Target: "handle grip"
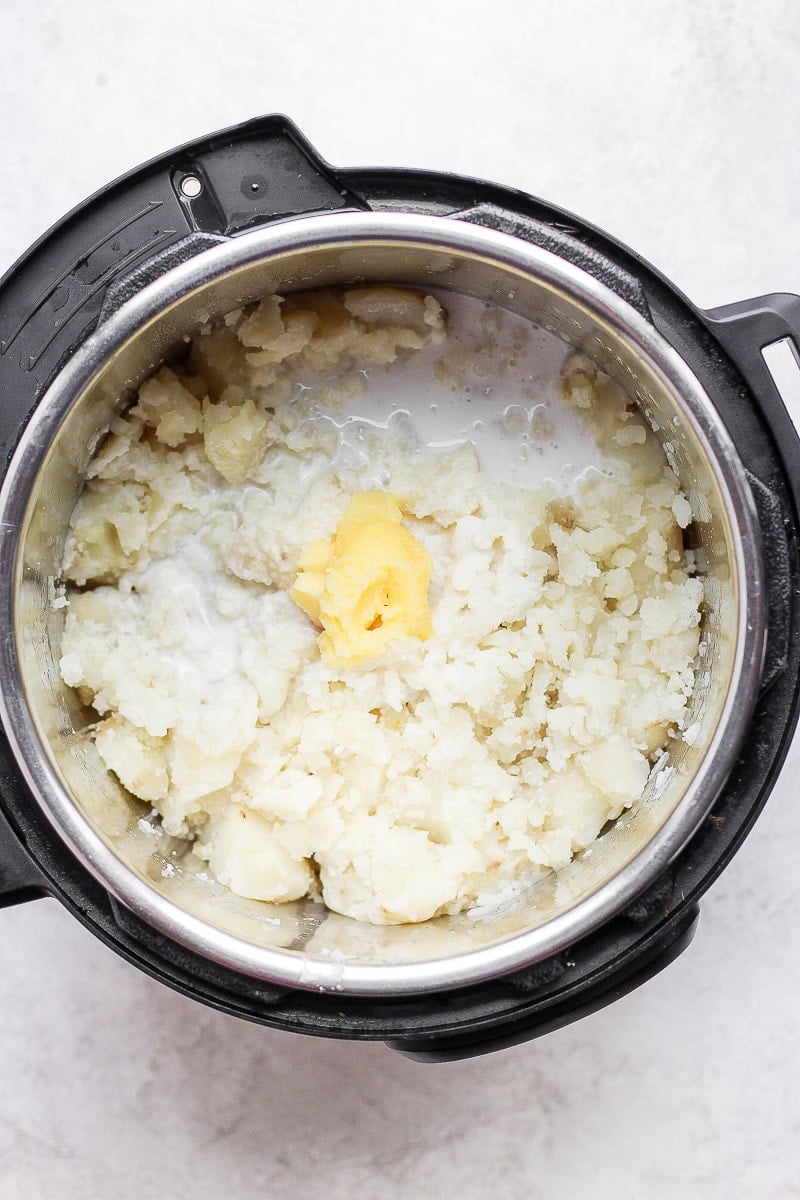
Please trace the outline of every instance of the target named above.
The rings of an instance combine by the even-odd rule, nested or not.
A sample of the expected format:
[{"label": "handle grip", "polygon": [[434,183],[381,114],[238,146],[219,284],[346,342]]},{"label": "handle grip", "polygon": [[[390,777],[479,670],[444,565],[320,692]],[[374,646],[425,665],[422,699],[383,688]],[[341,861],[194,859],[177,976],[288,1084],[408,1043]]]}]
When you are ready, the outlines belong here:
[{"label": "handle grip", "polygon": [[0,909],[46,895],[48,890],[45,879],[23,846],[0,807]]},{"label": "handle grip", "polygon": [[771,429],[793,493],[796,506],[800,511],[800,438],[762,353],[763,349],[776,341],[788,339],[800,364],[800,296],[790,293],[775,293],[710,310],[702,315],[706,324],[744,376]]},{"label": "handle grip", "polygon": [[[761,686],[762,695],[787,668],[789,660],[793,595],[792,551],[787,532],[800,513],[800,437],[763,355],[763,349],[779,340],[788,339],[800,364],[800,296],[789,293],[775,293],[711,310],[701,315],[705,323],[739,369],[770,429],[777,453],[783,465],[789,494],[783,503],[761,480],[762,474],[754,462],[755,475],[747,471],[762,528],[765,560],[769,567],[767,578],[767,598],[769,614],[769,634]],[[792,501],[795,509],[794,521],[789,518],[784,505]]]}]

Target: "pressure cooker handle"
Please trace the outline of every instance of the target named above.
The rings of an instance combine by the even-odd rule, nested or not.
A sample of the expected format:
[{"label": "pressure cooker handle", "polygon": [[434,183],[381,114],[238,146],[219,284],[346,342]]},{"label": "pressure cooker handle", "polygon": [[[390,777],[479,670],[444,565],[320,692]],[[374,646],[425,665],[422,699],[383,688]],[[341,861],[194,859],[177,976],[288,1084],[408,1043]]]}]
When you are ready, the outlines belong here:
[{"label": "pressure cooker handle", "polygon": [[[766,594],[769,630],[760,691],[762,696],[789,667],[795,624],[792,614],[795,604],[793,555],[790,533],[800,515],[800,426],[796,425],[764,357],[764,349],[777,342],[787,340],[800,366],[800,296],[789,293],[776,293],[736,303],[699,314],[716,340],[721,344],[744,378],[774,440],[775,450],[784,467],[783,487],[777,487],[773,467],[750,451],[747,436],[732,428],[739,450],[748,452],[747,472],[760,523],[765,561],[770,565],[766,577]],[[778,495],[786,487],[790,495]],[[793,498],[795,514],[789,513]]]},{"label": "pressure cooker handle", "polygon": [[5,814],[0,806],[0,908],[9,906],[46,895],[48,891],[45,879],[23,846]]},{"label": "pressure cooker handle", "polygon": [[798,507],[800,507],[800,439],[798,431],[764,358],[763,350],[777,341],[788,340],[800,366],[800,295],[789,293],[775,293],[710,310],[702,315],[712,333],[723,346],[746,380],[771,429]]}]

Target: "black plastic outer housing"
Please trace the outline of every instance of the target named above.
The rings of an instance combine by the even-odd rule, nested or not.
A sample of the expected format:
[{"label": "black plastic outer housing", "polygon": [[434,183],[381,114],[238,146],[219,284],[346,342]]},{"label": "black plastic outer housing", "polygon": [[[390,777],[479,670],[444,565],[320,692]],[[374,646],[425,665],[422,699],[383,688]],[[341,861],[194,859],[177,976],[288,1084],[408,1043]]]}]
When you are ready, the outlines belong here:
[{"label": "black plastic outer housing", "polygon": [[[636,254],[585,222],[526,194],[472,179],[425,172],[379,169],[339,171],[328,167],[287,119],[268,116],[191,143],[150,162],[97,193],[56,225],[0,280],[0,461],[3,471],[23,427],[49,382],[110,308],[167,269],[218,240],[288,216],[346,209],[422,212],[486,224],[553,250],[603,280],[647,317],[685,359],[715,404],[749,473],[759,509],[769,578],[769,645],[762,689],[741,753],[715,808],[688,846],[645,894],[620,915],[563,953],[507,976],[457,991],[386,999],[285,989],[230,971],[172,942],[125,910],[69,852],[30,795],[4,737],[0,735],[0,906],[48,894],[56,897],[97,936],[141,969],[187,995],[228,1013],[283,1029],[323,1036],[386,1041],[408,1056],[436,1061],[478,1054],[543,1034],[615,1000],[661,969],[690,943],[697,921],[699,899],[741,845],[776,781],[797,720],[800,671],[799,539],[800,443],[761,355],[762,345],[789,336],[800,352],[800,298],[778,295],[704,314]],[[195,175],[203,187],[194,199],[184,193],[184,178]]]}]

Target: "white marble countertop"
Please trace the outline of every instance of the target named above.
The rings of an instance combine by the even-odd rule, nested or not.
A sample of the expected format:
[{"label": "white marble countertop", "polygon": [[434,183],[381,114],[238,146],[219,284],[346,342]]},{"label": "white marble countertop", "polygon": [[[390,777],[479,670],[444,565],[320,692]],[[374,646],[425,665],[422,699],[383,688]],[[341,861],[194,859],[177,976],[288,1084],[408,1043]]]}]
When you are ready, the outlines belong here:
[{"label": "white marble countertop", "polygon": [[[599,1014],[543,1039],[480,1060],[447,1066],[414,1065],[381,1046],[318,1041],[280,1033],[222,1016],[155,984],[102,946],[52,900],[0,912],[0,1197],[30,1200],[170,1197],[176,1200],[416,1197],[443,1194],[474,1200],[488,1196],[772,1200],[800,1196],[800,873],[799,746],[797,742],[779,784],[743,850],[705,899],[696,942],[666,973]],[[286,111],[332,163],[386,164],[458,171],[518,186],[575,211],[624,239],[667,273],[699,304],[710,306],[773,290],[800,290],[800,157],[798,153],[800,9],[792,0],[676,0],[459,3],[405,6],[385,2],[239,0],[235,6],[156,0],[118,7],[95,0],[4,0],[0,44],[4,173],[0,199],[0,271],[60,215],[110,178],[181,141],[260,113]]]}]

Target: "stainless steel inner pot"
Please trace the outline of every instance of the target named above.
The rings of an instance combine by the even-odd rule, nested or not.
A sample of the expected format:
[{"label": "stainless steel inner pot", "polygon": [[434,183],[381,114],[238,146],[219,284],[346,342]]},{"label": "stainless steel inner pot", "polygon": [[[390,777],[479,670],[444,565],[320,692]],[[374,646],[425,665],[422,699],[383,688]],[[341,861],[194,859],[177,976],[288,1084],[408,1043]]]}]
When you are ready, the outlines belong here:
[{"label": "stainless steel inner pot", "polygon": [[[349,212],[288,219],[215,245],[146,286],[104,320],[48,388],[21,437],[0,493],[0,623],[12,633],[2,644],[2,715],[16,758],[38,804],[84,866],[129,909],[176,941],[226,967],[290,987],[385,995],[448,989],[495,977],[559,951],[595,929],[645,888],[683,847],[712,807],[734,759],[755,700],[765,641],[762,563],[753,501],[742,465],[714,406],[680,356],[637,311],[598,280],[555,255],[507,234],[440,217]],[[201,324],[265,295],[358,281],[393,281],[477,296],[519,314],[588,354],[625,387],[659,436],[693,509],[691,533],[705,587],[701,647],[690,717],[692,744],[676,736],[638,803],[569,866],[533,886],[518,900],[483,917],[439,918],[418,926],[374,927],[332,914],[312,901],[275,905],[241,900],[214,883],[186,845],[152,832],[146,806],[130,797],[104,768],[84,732],[89,716],[61,681],[57,667],[63,613],[52,605],[68,522],[90,457],[113,417],[148,373],[179,353]]]}]

